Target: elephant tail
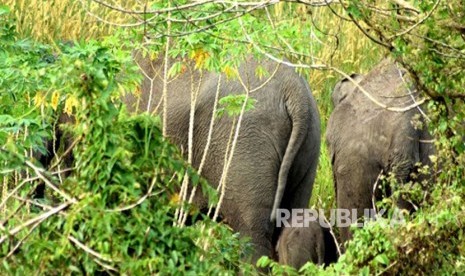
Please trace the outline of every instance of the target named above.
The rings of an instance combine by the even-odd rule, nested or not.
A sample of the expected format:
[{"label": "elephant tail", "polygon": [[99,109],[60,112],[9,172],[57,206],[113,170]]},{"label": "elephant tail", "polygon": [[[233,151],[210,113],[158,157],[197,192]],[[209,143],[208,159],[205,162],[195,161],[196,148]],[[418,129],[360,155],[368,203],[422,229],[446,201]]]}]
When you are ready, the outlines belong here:
[{"label": "elephant tail", "polygon": [[[291,168],[298,153],[307,136],[312,119],[311,112],[308,107],[312,105],[310,99],[295,98],[296,102],[287,102],[286,106],[288,110],[288,113],[292,123],[292,130],[279,171],[278,183],[270,219],[272,223],[276,223],[277,209],[281,206],[281,202],[285,192],[289,173]],[[307,93],[310,93],[308,88]]]}]

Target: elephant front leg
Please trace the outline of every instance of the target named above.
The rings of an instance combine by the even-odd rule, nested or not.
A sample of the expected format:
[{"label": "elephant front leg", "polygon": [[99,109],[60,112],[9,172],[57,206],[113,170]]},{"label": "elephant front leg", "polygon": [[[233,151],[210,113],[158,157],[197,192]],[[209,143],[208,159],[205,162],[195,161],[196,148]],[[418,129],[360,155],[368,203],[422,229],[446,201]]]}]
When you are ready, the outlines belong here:
[{"label": "elephant front leg", "polygon": [[[352,234],[350,230],[350,224],[363,222],[363,216],[366,214],[370,214],[370,211],[373,207],[373,187],[377,179],[380,172],[379,167],[371,163],[360,163],[343,171],[343,167],[339,167],[339,171],[335,172],[337,208],[336,217],[336,225],[340,230],[341,241],[343,245],[352,238]],[[336,171],[338,168],[336,165]]]}]

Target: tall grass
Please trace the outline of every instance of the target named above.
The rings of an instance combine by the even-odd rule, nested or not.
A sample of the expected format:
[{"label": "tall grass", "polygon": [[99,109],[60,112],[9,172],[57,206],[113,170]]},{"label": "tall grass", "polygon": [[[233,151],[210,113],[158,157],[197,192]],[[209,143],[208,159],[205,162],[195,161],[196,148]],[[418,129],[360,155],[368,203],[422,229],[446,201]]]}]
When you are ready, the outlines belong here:
[{"label": "tall grass", "polygon": [[[96,39],[102,36],[109,34],[122,23],[128,22],[130,16],[107,8],[87,0],[25,0],[4,0],[4,4],[10,7],[13,15],[17,20],[17,29],[22,36],[32,37],[40,41],[52,43],[58,40],[86,40],[92,38]],[[124,8],[136,7],[136,0],[129,0],[127,1],[104,1],[108,3],[115,4]],[[111,21],[114,25],[106,24],[91,14],[98,15],[102,20]]]},{"label": "tall grass", "polygon": [[[10,6],[17,21],[18,29],[22,36],[29,36],[41,41],[50,42],[58,40],[77,40],[95,38],[111,34],[120,23],[126,23],[131,20],[130,16],[103,7],[90,1],[64,0],[4,0],[6,5]],[[315,53],[315,58],[323,63],[329,64],[349,73],[354,72],[365,73],[379,61],[383,54],[382,50],[363,35],[355,25],[335,15],[327,8],[309,8],[303,5],[298,5],[281,2],[272,9],[276,17],[289,17],[289,13],[296,24],[307,24],[310,20],[315,25],[314,30],[318,35],[319,41],[310,39],[309,43],[319,44],[319,51]],[[323,208],[328,208],[334,204],[334,192],[331,161],[325,141],[326,125],[332,108],[330,100],[331,91],[335,84],[341,77],[336,72],[312,70],[308,75],[308,79],[318,103],[321,118],[322,134],[322,145],[319,165],[310,205]],[[124,8],[135,8],[142,9],[143,2],[134,0],[126,1],[105,1]],[[94,13],[106,20],[116,24],[110,25],[102,22],[90,14]],[[340,13],[341,7],[333,7]],[[306,61],[311,63],[311,59]]]}]

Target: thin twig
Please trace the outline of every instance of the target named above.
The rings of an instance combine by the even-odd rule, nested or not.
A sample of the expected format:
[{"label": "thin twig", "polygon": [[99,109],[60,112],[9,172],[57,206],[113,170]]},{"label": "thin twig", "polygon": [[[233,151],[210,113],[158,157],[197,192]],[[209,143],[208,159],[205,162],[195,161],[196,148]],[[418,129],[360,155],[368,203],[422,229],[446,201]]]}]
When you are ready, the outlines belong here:
[{"label": "thin twig", "polygon": [[[413,93],[410,88],[408,84],[403,76],[403,75],[397,63],[395,63],[397,69],[400,77],[406,88],[408,92],[408,94],[411,98],[414,103],[416,102],[416,100],[414,96],[413,97]],[[429,122],[431,122],[431,120],[423,111],[420,106],[417,106],[417,108],[424,118]]]},{"label": "thin twig", "polygon": [[155,175],[152,181],[146,194],[140,198],[134,203],[127,206],[121,207],[114,209],[106,210],[104,211],[111,212],[117,212],[126,211],[136,207],[141,204],[150,196],[160,194],[164,191],[161,191],[155,194],[152,194],[152,191],[154,187],[157,182],[158,178],[158,173],[155,173]]},{"label": "thin twig", "polygon": [[[222,76],[220,73],[218,76],[218,81],[216,89],[215,98],[213,104],[212,110],[212,114],[210,120],[209,131],[207,137],[206,145],[205,145],[203,153],[200,164],[198,168],[198,174],[201,175],[205,161],[209,151],[213,132],[213,128],[215,120],[217,107],[219,98],[221,83]],[[196,194],[197,186],[193,186],[191,191],[190,198],[189,196],[188,204],[192,204],[195,194]],[[186,212],[185,211],[183,215],[181,212],[181,225],[185,225],[187,218],[188,213]]]},{"label": "thin twig", "polygon": [[414,24],[408,28],[387,38],[388,40],[389,41],[393,41],[391,40],[397,37],[402,36],[409,33],[423,23],[429,18],[430,18],[433,13],[437,8],[438,7],[441,0],[437,0],[433,7],[432,8],[424,17]]},{"label": "thin twig", "polygon": [[[82,243],[71,235],[68,235],[68,239],[78,247],[94,257],[100,260],[111,263],[115,263],[114,262],[112,259],[105,257],[99,253],[90,248],[84,244]],[[113,271],[118,272],[118,270],[114,267],[110,265],[98,262],[98,263],[107,269]]]},{"label": "thin twig", "polygon": [[329,222],[326,218],[327,217],[323,216],[324,218],[325,223],[327,223],[330,227],[329,226],[330,233],[333,239],[336,246],[337,252],[338,252],[338,256],[342,256],[341,247],[333,230],[333,228]]},{"label": "thin twig", "polygon": [[377,213],[376,200],[375,193],[378,186],[378,183],[380,179],[383,174],[383,170],[381,169],[380,173],[379,173],[375,182],[373,186],[372,195],[372,205],[374,213],[375,219],[377,218]]},{"label": "thin twig", "polygon": [[8,253],[6,257],[3,257],[6,259],[12,256],[21,245],[30,235],[34,230],[34,229],[38,227],[43,220],[42,220],[40,221],[39,221],[32,226],[31,229],[29,229],[28,233],[17,242],[13,249],[11,249],[9,253]]},{"label": "thin twig", "polygon": [[26,183],[34,181],[39,179],[39,177],[31,177],[33,178],[28,178],[22,181],[22,182],[15,186],[15,188],[4,198],[0,204],[0,209],[3,208],[3,207],[9,199],[11,197],[15,194],[16,194],[18,190],[22,188]]},{"label": "thin twig", "polygon": [[73,198],[72,198],[65,193],[59,189],[49,180],[45,177],[43,173],[46,172],[42,169],[37,167],[29,161],[25,161],[25,163],[28,167],[32,168],[38,177],[50,188],[59,194],[68,201],[74,203],[76,200]]},{"label": "thin twig", "polygon": [[40,222],[53,215],[60,212],[66,208],[73,204],[73,202],[66,202],[38,216],[31,219],[20,225],[9,231],[8,231],[7,235],[3,235],[0,239],[0,244],[2,244],[8,237],[13,236],[24,229],[25,228],[38,222]]},{"label": "thin twig", "polygon": [[49,170],[51,170],[55,168],[63,159],[66,156],[71,153],[71,152],[75,146],[82,138],[83,137],[79,137],[79,138],[73,140],[72,144],[68,147],[62,155],[57,157],[55,162],[50,166]]},{"label": "thin twig", "polygon": [[49,210],[53,209],[53,207],[48,205],[42,204],[34,200],[33,200],[26,198],[21,197],[16,195],[13,195],[13,198],[18,199],[16,200],[22,201],[31,205],[33,205],[41,208],[45,210]]},{"label": "thin twig", "polygon": [[[325,222],[329,227],[329,230],[332,237],[336,246],[338,252],[338,256],[340,256],[342,255],[341,251],[341,247],[333,230],[333,228],[329,221],[327,219],[325,215],[323,213],[323,218]],[[321,198],[318,198],[319,202],[320,202],[320,206],[322,206]]]},{"label": "thin twig", "polygon": [[398,261],[397,260],[393,262],[382,271],[376,274],[376,276],[379,276],[385,273],[386,272],[395,265],[396,265]]}]

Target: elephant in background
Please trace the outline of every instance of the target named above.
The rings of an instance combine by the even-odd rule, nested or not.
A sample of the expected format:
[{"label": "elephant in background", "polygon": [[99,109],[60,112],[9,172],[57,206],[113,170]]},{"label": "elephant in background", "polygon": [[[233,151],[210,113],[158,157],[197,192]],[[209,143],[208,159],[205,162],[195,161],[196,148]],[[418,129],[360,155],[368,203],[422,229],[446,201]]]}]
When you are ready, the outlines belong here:
[{"label": "elephant in background", "polygon": [[[330,153],[336,193],[337,208],[357,209],[357,217],[361,217],[364,209],[371,209],[374,185],[380,174],[393,173],[400,184],[408,181],[411,173],[415,171],[415,163],[430,164],[429,156],[434,153],[433,143],[424,142],[432,139],[425,126],[418,130],[412,123],[413,117],[420,117],[420,107],[414,107],[402,112],[391,111],[376,104],[371,100],[352,82],[347,79],[343,79],[336,85],[332,95],[334,110],[330,116],[326,134],[326,138]],[[414,104],[417,97],[415,89],[409,86],[404,82],[405,72],[389,59],[385,59],[365,76],[353,75],[352,78],[378,101],[389,107],[404,107]],[[347,227],[341,229],[341,239],[343,243],[352,237]],[[400,208],[408,207],[407,203],[401,201],[397,202]]]},{"label": "elephant in background", "polygon": [[[253,263],[262,255],[273,256],[277,233],[274,222],[276,208],[306,208],[310,198],[316,171],[320,148],[320,121],[317,106],[307,83],[290,67],[270,61],[258,62],[250,57],[239,67],[238,74],[242,81],[229,79],[224,75],[208,72],[198,70],[187,64],[184,71],[167,82],[167,92],[166,106],[162,99],[163,84],[162,77],[164,63],[162,59],[150,60],[137,54],[135,58],[144,74],[140,98],[128,93],[124,100],[129,111],[156,113],[163,117],[163,110],[166,109],[166,124],[167,136],[187,154],[189,147],[188,139],[191,110],[191,90],[198,91],[194,107],[193,139],[192,144],[192,163],[195,168],[199,168],[203,155],[207,154],[201,175],[214,187],[218,187],[225,165],[225,156],[234,119],[228,116],[215,117],[213,113],[217,98],[244,93],[246,84],[250,97],[256,100],[255,109],[245,112],[242,118],[240,130],[225,184],[225,196],[220,210],[222,218],[237,232],[244,236],[249,236],[254,247]],[[195,193],[194,202],[199,209],[207,208],[207,199],[199,191]],[[255,74],[258,66],[265,68],[274,77],[261,79]],[[209,128],[212,118],[215,118],[208,151],[205,150],[209,134]]]},{"label": "elephant in background", "polygon": [[329,229],[321,226],[318,221],[310,221],[307,227],[284,227],[282,230],[276,246],[276,251],[278,256],[278,260],[280,264],[291,266],[299,270],[305,263],[310,262],[320,265],[328,265],[337,261],[338,257],[339,257],[336,242]]}]

